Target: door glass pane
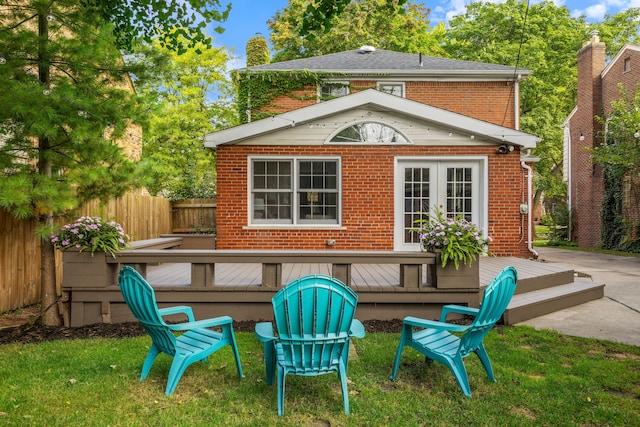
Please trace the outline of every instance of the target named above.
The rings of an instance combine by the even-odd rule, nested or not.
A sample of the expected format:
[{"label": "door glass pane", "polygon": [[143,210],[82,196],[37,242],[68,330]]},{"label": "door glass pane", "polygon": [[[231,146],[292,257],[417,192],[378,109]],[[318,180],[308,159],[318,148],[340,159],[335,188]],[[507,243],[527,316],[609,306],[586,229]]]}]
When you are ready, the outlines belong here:
[{"label": "door glass pane", "polygon": [[404,219],[403,223],[404,231],[404,243],[419,243],[419,238],[418,233],[410,231],[415,225],[414,221],[424,217],[424,214],[428,213],[431,202],[429,177],[430,177],[429,168],[415,168],[407,167],[404,174],[405,178],[404,186],[405,190],[404,213]]},{"label": "door glass pane", "polygon": [[472,221],[472,168],[468,167],[463,168],[451,167],[447,168],[446,197],[446,213],[447,217],[454,217],[461,215],[469,221]]}]

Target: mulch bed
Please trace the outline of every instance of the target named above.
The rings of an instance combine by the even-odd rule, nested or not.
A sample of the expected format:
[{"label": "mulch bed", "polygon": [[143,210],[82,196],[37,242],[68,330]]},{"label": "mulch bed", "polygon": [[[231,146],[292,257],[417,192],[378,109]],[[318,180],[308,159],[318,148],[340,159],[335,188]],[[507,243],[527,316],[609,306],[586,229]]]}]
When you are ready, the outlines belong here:
[{"label": "mulch bed", "polygon": [[[75,328],[44,326],[36,322],[30,322],[15,326],[0,328],[0,345],[16,342],[25,343],[36,343],[45,341],[67,339],[108,338],[121,338],[145,335],[144,329],[136,322],[129,322],[114,324],[97,324]],[[370,320],[362,322],[367,332],[385,332],[400,333],[402,325],[402,320],[397,319],[389,321]],[[252,321],[233,322],[235,332],[253,332],[256,322]]]}]

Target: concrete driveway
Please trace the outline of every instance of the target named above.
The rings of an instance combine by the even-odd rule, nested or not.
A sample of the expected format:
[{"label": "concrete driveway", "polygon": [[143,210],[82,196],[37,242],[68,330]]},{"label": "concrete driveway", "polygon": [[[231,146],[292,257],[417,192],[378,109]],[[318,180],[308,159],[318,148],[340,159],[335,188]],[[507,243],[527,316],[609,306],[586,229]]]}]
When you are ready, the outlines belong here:
[{"label": "concrete driveway", "polygon": [[567,335],[610,340],[640,346],[640,258],[611,255],[543,247],[534,249],[539,253],[539,261],[552,263],[574,270],[577,275],[589,277],[598,282],[605,283],[604,298],[528,320],[521,323],[539,329],[552,329]]}]

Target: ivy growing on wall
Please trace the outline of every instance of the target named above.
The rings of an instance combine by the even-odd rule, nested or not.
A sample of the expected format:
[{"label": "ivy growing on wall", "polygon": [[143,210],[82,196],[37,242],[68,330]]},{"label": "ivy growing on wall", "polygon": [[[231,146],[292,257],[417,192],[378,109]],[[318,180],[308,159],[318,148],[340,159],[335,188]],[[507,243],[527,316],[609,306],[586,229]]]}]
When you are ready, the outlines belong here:
[{"label": "ivy growing on wall", "polygon": [[640,121],[640,84],[632,90],[628,90],[619,84],[619,98],[611,102],[612,111],[608,118],[598,117],[606,132],[602,136],[603,143],[591,150],[593,161],[603,167],[604,177],[604,194],[602,208],[602,240],[604,248],[640,253],[640,196],[637,189],[640,178],[640,131],[637,126]]},{"label": "ivy growing on wall", "polygon": [[265,70],[257,71],[237,70],[232,73],[232,78],[236,89],[240,121],[245,124],[249,119],[249,113],[252,121],[266,118],[274,114],[265,107],[270,107],[274,110],[285,110],[284,106],[274,105],[273,100],[282,95],[286,95],[291,98],[301,100],[317,100],[317,88],[330,79],[341,78],[336,73],[314,72],[307,70],[282,71],[278,70]]},{"label": "ivy growing on wall", "polygon": [[618,249],[626,234],[623,224],[624,220],[622,209],[623,203],[622,175],[610,166],[604,166],[603,174],[604,176],[604,191],[601,216],[602,220],[602,236],[601,234],[602,244],[604,249]]}]

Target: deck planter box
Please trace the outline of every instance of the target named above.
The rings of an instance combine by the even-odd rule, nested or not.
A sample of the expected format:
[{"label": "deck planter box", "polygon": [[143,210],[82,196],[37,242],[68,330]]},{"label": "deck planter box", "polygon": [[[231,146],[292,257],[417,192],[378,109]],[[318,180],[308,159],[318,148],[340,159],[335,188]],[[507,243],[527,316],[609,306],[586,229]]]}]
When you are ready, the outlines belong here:
[{"label": "deck planter box", "polygon": [[479,289],[479,261],[472,262],[471,266],[461,263],[458,270],[453,262],[449,263],[443,268],[439,252],[436,255],[436,263],[427,265],[427,280],[430,285],[438,289]]},{"label": "deck planter box", "polygon": [[105,257],[111,256],[103,252],[96,252],[92,255],[89,250],[81,252],[74,250],[68,249],[63,252],[63,279],[62,283],[63,287],[68,288],[74,287],[79,288],[100,288],[117,285],[117,275],[119,268],[119,264],[115,263],[108,264]]}]

